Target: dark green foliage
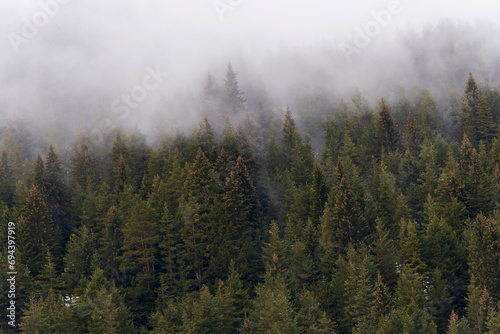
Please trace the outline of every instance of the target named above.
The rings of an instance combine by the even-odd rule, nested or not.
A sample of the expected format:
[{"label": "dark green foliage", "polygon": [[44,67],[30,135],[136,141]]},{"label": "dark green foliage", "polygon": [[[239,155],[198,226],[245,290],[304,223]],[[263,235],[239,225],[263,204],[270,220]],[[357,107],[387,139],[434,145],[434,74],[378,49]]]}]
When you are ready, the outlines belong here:
[{"label": "dark green foliage", "polygon": [[398,276],[397,273],[397,268],[399,261],[396,249],[395,240],[390,239],[390,233],[384,228],[382,220],[380,218],[376,220],[376,231],[377,233],[371,247],[371,251],[373,254],[373,260],[383,282],[392,293],[395,289]]},{"label": "dark green foliage", "polygon": [[0,201],[6,203],[4,204],[10,205],[12,202],[15,190],[15,182],[12,167],[5,149],[0,157]]},{"label": "dark green foliage", "polygon": [[283,121],[282,136],[281,145],[282,143],[281,166],[287,169],[290,169],[295,156],[294,151],[295,147],[301,144],[302,140],[297,127],[291,111],[287,106]]},{"label": "dark green foliage", "polygon": [[46,189],[48,185],[46,174],[45,164],[41,155],[39,154],[38,153],[37,157],[33,171],[33,183],[42,194],[46,194]]},{"label": "dark green foliage", "polygon": [[383,150],[391,152],[397,150],[399,146],[399,133],[397,129],[397,125],[395,123],[387,105],[384,100],[381,100],[380,105],[380,109],[378,115],[378,136],[380,144]]},{"label": "dark green foliage", "polygon": [[[402,92],[390,109],[384,99],[375,111],[357,90],[351,101],[330,99],[302,92],[297,98],[297,116],[287,107],[281,124],[273,111],[274,105],[254,87],[247,86],[249,102],[246,107],[233,70],[229,65],[223,87],[209,74],[199,109],[212,117],[201,120],[198,130],[186,135],[167,128],[161,141],[142,135],[137,127],[125,133],[115,132],[101,145],[90,144],[83,136],[71,150],[42,138],[40,147],[48,149],[45,157],[28,152],[19,135],[6,128],[0,141],[7,147],[0,157],[0,244],[7,244],[7,222],[16,222],[16,301],[20,330],[27,333],[384,333],[498,333],[500,326],[500,142],[495,136],[500,107],[497,89],[478,86],[470,75],[461,110],[455,95],[448,107],[440,94],[435,99],[429,90],[417,88],[413,94]],[[0,259],[4,267],[10,253],[0,248]],[[2,271],[0,289],[7,290],[7,273]],[[9,299],[1,295],[0,304],[5,310]],[[0,320],[0,332],[8,328],[5,318]],[[460,124],[448,124],[455,117]]]},{"label": "dark green foliage", "polygon": [[418,125],[416,120],[410,111],[406,126],[407,135],[406,133],[407,149],[414,155],[418,155],[422,141],[422,135],[421,130]]},{"label": "dark green foliage", "polygon": [[491,294],[497,301],[500,296],[500,227],[497,221],[492,218],[487,218],[483,215],[479,215],[472,223],[467,232],[468,240],[468,255],[469,253],[468,263],[471,276],[477,286],[487,288],[491,291]]},{"label": "dark green foliage", "polygon": [[319,222],[319,218],[323,215],[324,208],[328,197],[328,188],[321,166],[318,162],[315,162],[312,176],[311,191],[311,209],[310,216],[312,221],[316,224]]},{"label": "dark green foliage", "polygon": [[256,297],[253,302],[253,311],[250,315],[250,326],[252,333],[299,333],[295,318],[295,314],[290,301],[290,295],[281,275],[275,275],[269,272],[265,275],[265,282],[256,287]]},{"label": "dark green foliage", "polygon": [[84,292],[79,298],[74,307],[76,317],[75,321],[77,326],[80,330],[85,330],[91,333],[135,333],[132,325],[130,312],[126,306],[120,292],[116,287],[114,283],[110,283],[105,277],[104,272],[99,268],[94,271]]},{"label": "dark green foliage", "polygon": [[19,222],[17,226],[19,235],[17,245],[20,255],[22,263],[26,265],[33,274],[39,273],[42,268],[42,264],[45,256],[50,251],[57,248],[57,241],[54,237],[54,226],[50,214],[41,194],[36,186],[33,184],[23,207],[19,218]]},{"label": "dark green foliage", "polygon": [[89,185],[93,185],[98,179],[97,167],[96,163],[95,158],[91,152],[89,145],[85,136],[82,135],[80,139],[75,145],[71,159],[71,171],[72,185],[74,186],[78,185],[85,191]]},{"label": "dark green foliage", "polygon": [[82,226],[76,233],[72,234],[66,248],[66,254],[64,258],[64,264],[65,268],[62,277],[64,284],[64,291],[68,294],[74,296],[78,296],[86,285],[92,272],[92,268],[91,265],[95,250],[94,249],[94,241],[95,237],[91,231],[86,226]]},{"label": "dark green foliage", "polygon": [[66,180],[59,155],[55,152],[54,148],[51,144],[46,154],[45,165],[46,189],[44,194],[47,205],[57,228],[60,227],[66,232],[69,227],[68,224],[70,208],[70,202],[68,198],[69,193]]},{"label": "dark green foliage", "polygon": [[490,107],[480,87],[477,86],[476,82],[471,73],[469,73],[469,77],[466,86],[465,90],[462,96],[461,117],[461,124],[460,122],[462,132],[467,134],[476,146],[481,140],[490,142],[495,132],[495,125],[493,122],[493,118]]}]

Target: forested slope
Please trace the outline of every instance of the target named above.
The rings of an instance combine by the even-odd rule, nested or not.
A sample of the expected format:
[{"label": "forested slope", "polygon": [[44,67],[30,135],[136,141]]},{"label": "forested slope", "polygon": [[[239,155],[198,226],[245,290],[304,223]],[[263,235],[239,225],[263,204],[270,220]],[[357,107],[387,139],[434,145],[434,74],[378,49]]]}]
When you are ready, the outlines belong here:
[{"label": "forested slope", "polygon": [[[1,244],[6,246],[8,221],[16,223],[16,304],[21,332],[30,333],[451,333],[498,333],[500,329],[500,141],[497,136],[500,119],[500,92],[489,86],[480,87],[470,74],[461,94],[452,93],[448,106],[441,108],[427,89],[419,89],[410,96],[403,91],[393,103],[382,98],[372,107],[358,90],[349,101],[336,102],[324,116],[286,108],[280,120],[263,101],[248,109],[232,68],[228,68],[224,84],[217,86],[209,75],[202,99],[206,116],[194,133],[167,132],[158,146],[152,147],[140,130],[110,133],[107,141],[97,144],[82,134],[69,152],[57,141],[34,158],[25,152],[29,132],[13,124],[2,135],[3,152],[0,157]],[[7,270],[0,271],[0,289],[7,292]],[[7,246],[0,248],[1,263],[7,263]],[[13,332],[4,316],[0,322],[4,332]],[[211,118],[224,121],[222,129],[211,126]],[[0,305],[5,311],[10,300],[2,293]]]}]

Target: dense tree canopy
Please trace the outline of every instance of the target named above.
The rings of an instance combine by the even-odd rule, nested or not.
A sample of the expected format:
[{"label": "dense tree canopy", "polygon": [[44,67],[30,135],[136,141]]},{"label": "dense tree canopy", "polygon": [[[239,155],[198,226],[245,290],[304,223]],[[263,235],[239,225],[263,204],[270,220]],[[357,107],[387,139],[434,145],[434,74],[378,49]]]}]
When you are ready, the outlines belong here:
[{"label": "dense tree canopy", "polygon": [[[493,88],[479,86],[471,74],[467,80],[461,104],[444,109],[425,88],[411,95],[402,90],[397,100],[383,99],[372,107],[358,89],[350,101],[335,103],[323,120],[312,120],[301,110],[285,107],[279,121],[274,111],[261,100],[253,113],[250,105],[243,116],[244,100],[233,68],[229,65],[222,87],[210,73],[200,99],[203,110],[215,109],[219,112],[203,118],[191,134],[167,133],[155,147],[137,128],[113,133],[109,142],[100,146],[80,136],[71,148],[55,142],[37,155],[21,161],[18,152],[3,151],[0,157],[0,236],[4,241],[9,220],[17,223],[19,329],[26,333],[454,333],[498,333],[500,326],[500,141],[496,136],[499,108]],[[459,117],[458,126],[446,123],[453,108]],[[0,320],[1,331],[10,332],[5,317]],[[8,249],[0,249],[0,260],[6,262]],[[6,274],[2,271],[0,287],[5,288]],[[2,295],[0,304],[4,310],[8,301]]]}]

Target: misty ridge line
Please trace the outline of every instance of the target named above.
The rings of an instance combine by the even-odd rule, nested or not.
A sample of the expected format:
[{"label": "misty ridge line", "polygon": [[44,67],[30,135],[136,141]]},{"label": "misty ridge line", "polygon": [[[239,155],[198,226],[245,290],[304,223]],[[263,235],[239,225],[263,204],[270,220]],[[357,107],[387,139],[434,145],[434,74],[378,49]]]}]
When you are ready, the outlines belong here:
[{"label": "misty ridge line", "polygon": [[37,3],[41,9],[32,14],[30,18],[23,18],[24,24],[19,28],[20,32],[8,32],[7,37],[15,54],[19,54],[21,45],[26,44],[38,35],[39,31],[50,23],[50,19],[54,18],[60,11],[61,7],[66,5],[73,0],[41,0]]}]

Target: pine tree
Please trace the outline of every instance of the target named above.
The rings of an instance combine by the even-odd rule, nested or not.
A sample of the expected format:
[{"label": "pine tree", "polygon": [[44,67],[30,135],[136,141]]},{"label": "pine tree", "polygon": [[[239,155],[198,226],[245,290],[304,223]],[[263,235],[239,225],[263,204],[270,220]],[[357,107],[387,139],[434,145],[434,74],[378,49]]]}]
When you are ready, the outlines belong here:
[{"label": "pine tree", "polygon": [[62,164],[58,155],[55,151],[53,146],[51,144],[46,154],[45,162],[46,161],[45,165],[47,185],[45,195],[47,205],[55,223],[56,227],[60,228],[65,231],[67,231],[69,227],[68,221],[70,208],[70,202],[68,198],[69,193],[63,172]]},{"label": "pine tree", "polygon": [[461,318],[460,320],[454,311],[452,311],[450,317],[449,322],[448,329],[445,334],[470,334],[472,333],[469,326],[468,322],[466,318]]},{"label": "pine tree", "polygon": [[454,229],[444,221],[431,214],[430,222],[427,226],[426,233],[423,239],[422,246],[422,258],[428,267],[433,273],[431,276],[431,284],[441,290],[438,294],[437,298],[433,298],[434,301],[440,303],[435,307],[437,312],[441,312],[441,323],[438,322],[438,327],[442,329],[451,309],[458,309],[462,308],[465,301],[463,297],[465,294],[464,288],[467,280],[465,250],[458,238]]},{"label": "pine tree", "polygon": [[164,207],[160,225],[161,239],[160,237],[159,247],[161,251],[162,259],[162,268],[163,275],[161,278],[161,283],[164,289],[169,289],[161,296],[164,298],[175,294],[177,286],[176,285],[176,276],[179,270],[177,262],[178,255],[178,251],[180,247],[181,240],[180,239],[180,228],[178,219],[173,214],[167,203]]},{"label": "pine tree", "polygon": [[477,110],[476,121],[476,128],[477,126],[476,135],[476,142],[484,141],[490,143],[494,137],[496,130],[496,126],[493,120],[491,109],[481,89],[479,89]]},{"label": "pine tree", "polygon": [[311,189],[311,206],[310,215],[311,219],[314,224],[318,224],[320,218],[323,214],[326,202],[328,198],[328,189],[324,175],[320,164],[315,160],[314,167],[312,176]]},{"label": "pine tree", "polygon": [[380,105],[380,109],[378,115],[378,136],[380,145],[383,149],[387,151],[392,152],[397,150],[399,146],[399,134],[392,116],[387,105],[382,98]]},{"label": "pine tree", "polygon": [[396,237],[397,234],[399,221],[396,216],[397,211],[396,209],[401,202],[398,203],[398,195],[395,189],[395,176],[388,169],[384,161],[381,161],[380,165],[374,173],[375,173],[373,180],[374,193],[376,216],[380,217],[385,223],[392,236]]},{"label": "pine tree", "polygon": [[437,189],[439,195],[439,199],[438,201],[441,205],[439,209],[439,216],[441,217],[457,231],[463,231],[463,222],[467,213],[467,209],[465,204],[466,200],[465,184],[460,174],[459,166],[451,154],[450,154],[447,160],[446,165],[442,172]]},{"label": "pine tree", "polygon": [[359,154],[358,156],[358,151],[354,142],[353,142],[349,133],[350,132],[346,130],[344,135],[342,151],[342,156],[344,160],[350,159],[350,160],[354,162],[358,162]]},{"label": "pine tree", "polygon": [[301,144],[302,140],[297,127],[291,111],[287,106],[283,121],[282,134],[282,166],[287,169],[291,168],[291,166],[294,156],[294,149],[297,144]]},{"label": "pine tree", "polygon": [[234,168],[230,173],[226,181],[223,198],[231,214],[234,223],[239,232],[242,237],[251,236],[255,236],[255,232],[259,230],[260,209],[260,205],[253,182],[249,174],[246,166],[242,158],[238,157]]},{"label": "pine tree", "polygon": [[286,224],[284,230],[284,236],[291,245],[297,240],[302,240],[304,229],[310,213],[311,201],[310,188],[307,186],[302,186],[296,187],[292,185],[291,187],[287,187],[285,195],[286,197],[291,196],[291,202],[286,211],[287,212],[286,219]]},{"label": "pine tree", "polygon": [[155,297],[155,289],[157,282],[157,278],[158,266],[156,261],[158,254],[159,233],[158,218],[156,213],[147,202],[140,199],[137,199],[128,218],[126,220],[123,227],[123,239],[122,254],[119,259],[120,261],[120,271],[125,275],[124,279],[131,283],[125,290],[127,300],[135,315],[135,324],[141,324],[145,323],[148,315],[151,312]]},{"label": "pine tree", "polygon": [[291,334],[298,333],[297,325],[295,319],[295,313],[292,307],[288,290],[285,283],[280,275],[273,275],[268,272],[265,277],[265,282],[256,287],[256,297],[253,302],[253,311],[250,315],[250,325],[253,333],[289,333]]},{"label": "pine tree", "polygon": [[248,292],[248,289],[244,288],[240,273],[236,269],[235,261],[231,260],[229,267],[229,274],[227,279],[222,287],[224,296],[232,306],[232,318],[233,330],[240,327],[243,323],[245,316],[248,312],[250,308],[250,300]]},{"label": "pine tree", "polygon": [[183,269],[184,280],[183,285],[183,289],[190,290],[196,287],[200,291],[206,279],[205,275],[205,270],[207,266],[206,250],[208,245],[206,230],[207,226],[204,213],[201,209],[201,205],[196,203],[193,197],[189,197],[181,202],[179,210],[181,215],[181,235],[183,243],[183,248],[179,255],[179,264]]},{"label": "pine tree", "polygon": [[328,179],[329,173],[333,174],[335,168],[335,164],[342,149],[341,144],[345,135],[343,130],[340,125],[335,122],[334,119],[329,118],[326,126],[324,135],[325,139],[325,143],[322,154],[323,155],[323,159],[326,163],[326,170],[325,172]]},{"label": "pine tree", "polygon": [[397,126],[404,126],[404,124],[408,114],[412,112],[415,113],[415,106],[410,99],[407,94],[405,88],[401,87],[399,89],[399,96],[398,100],[393,109],[393,117]]},{"label": "pine tree", "polygon": [[26,333],[38,333],[42,332],[44,333],[49,331],[49,325],[46,316],[46,306],[43,301],[43,298],[36,299],[35,296],[32,296],[29,302],[29,307],[25,310],[25,314],[21,319],[19,326],[22,331]]},{"label": "pine tree", "polygon": [[433,133],[439,130],[442,126],[442,121],[438,113],[438,107],[436,102],[428,89],[424,89],[421,93],[420,101],[419,101],[416,113],[417,116],[421,125],[423,138],[431,138]]},{"label": "pine tree", "polygon": [[95,159],[91,151],[87,141],[86,137],[82,135],[80,139],[75,145],[71,159],[71,167],[70,174],[73,182],[73,186],[79,185],[83,190],[87,190],[87,185],[91,185],[95,183],[98,179],[97,167]]},{"label": "pine tree", "polygon": [[38,153],[34,168],[33,169],[33,183],[42,194],[46,194],[46,190],[48,185],[46,174],[45,164],[42,157],[40,153]]},{"label": "pine tree", "polygon": [[0,202],[4,202],[6,204],[10,206],[12,202],[14,195],[15,189],[15,185],[14,176],[11,164],[10,164],[7,152],[4,149],[0,157]]},{"label": "pine tree", "polygon": [[488,317],[494,310],[494,302],[487,288],[482,288],[476,285],[476,284],[472,278],[472,282],[469,284],[468,291],[468,303],[466,309],[468,322],[471,326],[472,333],[486,333],[487,327],[487,321]]},{"label": "pine tree", "polygon": [[374,290],[370,271],[372,264],[366,254],[357,254],[357,252],[354,248],[350,246],[347,252],[347,270],[344,285],[344,291],[345,304],[343,324],[346,328],[352,328],[359,323],[370,314],[370,307],[373,302]]},{"label": "pine tree", "polygon": [[427,276],[425,264],[421,259],[421,244],[419,238],[417,234],[416,223],[410,220],[409,221],[401,220],[401,226],[399,239],[400,245],[400,251],[402,264],[406,266],[409,269],[413,270],[422,282]]},{"label": "pine tree", "polygon": [[232,160],[236,159],[239,154],[238,147],[238,140],[231,121],[228,115],[226,115],[224,121],[224,126],[222,132],[222,140],[220,146],[228,156]]},{"label": "pine tree", "polygon": [[369,112],[369,105],[367,99],[363,96],[358,88],[357,87],[351,99],[359,114],[363,115]]},{"label": "pine tree", "polygon": [[69,241],[66,246],[66,253],[64,257],[64,265],[65,269],[62,278],[65,292],[70,295],[77,296],[82,293],[92,272],[92,261],[94,256],[95,238],[94,234],[86,226],[82,226],[79,230],[72,234]]},{"label": "pine tree", "polygon": [[111,161],[108,171],[109,178],[109,184],[114,187],[117,181],[116,176],[116,172],[120,164],[120,160],[123,160],[127,166],[130,162],[130,150],[127,145],[124,136],[118,131],[110,153],[109,152],[109,157]]},{"label": "pine tree", "polygon": [[203,95],[205,102],[213,100],[218,96],[218,89],[217,84],[215,79],[208,71],[207,78],[205,84]]},{"label": "pine tree", "polygon": [[52,333],[75,332],[80,331],[74,319],[71,307],[65,306],[62,296],[56,295],[53,290],[49,290],[48,294],[44,297],[37,298],[33,295],[25,307],[22,310],[22,315],[19,326],[23,333]]},{"label": "pine tree", "polygon": [[420,146],[422,142],[422,135],[420,129],[414,116],[410,113],[408,114],[408,118],[406,127],[407,133],[406,135],[407,147],[411,153],[415,156],[419,154]]},{"label": "pine tree", "polygon": [[466,133],[469,137],[475,139],[476,135],[475,130],[476,130],[475,117],[477,113],[478,99],[479,89],[471,73],[469,73],[469,77],[467,81],[465,90],[462,96],[460,118],[460,129],[462,133]]},{"label": "pine tree", "polygon": [[28,266],[30,270],[33,274],[37,274],[42,268],[43,260],[49,250],[53,250],[56,246],[54,238],[54,227],[50,214],[41,194],[36,186],[32,185],[28,196],[22,209],[18,224],[19,236],[19,251],[24,264]]},{"label": "pine tree", "polygon": [[58,276],[57,269],[56,269],[53,256],[50,251],[48,251],[45,258],[45,262],[42,269],[35,282],[38,288],[36,293],[40,296],[48,296],[51,291],[53,292],[60,289],[60,279]]},{"label": "pine tree", "polygon": [[228,110],[229,114],[235,115],[243,108],[245,100],[243,98],[243,92],[240,91],[236,73],[234,71],[231,64],[228,64],[224,84],[225,93],[224,96],[224,101]]},{"label": "pine tree", "polygon": [[[205,254],[208,264],[204,275],[210,287],[216,282],[217,278],[224,277],[228,274],[228,270],[230,261],[238,256],[240,243],[239,243],[237,230],[226,205],[221,198],[215,198],[206,215],[205,237],[207,241],[207,250]],[[243,267],[247,264],[239,263]]]},{"label": "pine tree", "polygon": [[97,234],[96,236],[99,247],[98,252],[100,259],[99,265],[110,279],[115,279],[117,282],[120,277],[119,262],[120,250],[123,244],[122,225],[122,221],[119,212],[115,206],[111,206],[105,216],[99,219],[97,226]]},{"label": "pine tree", "polygon": [[130,312],[126,306],[124,301],[115,285],[107,280],[102,270],[98,268],[93,273],[89,282],[86,286],[83,295],[79,298],[75,308],[75,311],[80,330],[84,330],[90,333],[134,333],[135,331],[132,325]]},{"label": "pine tree", "polygon": [[421,280],[414,270],[402,265],[401,272],[398,281],[398,286],[394,297],[395,307],[389,321],[393,332],[402,333],[437,333],[435,324],[428,309],[428,303],[425,297]]},{"label": "pine tree", "polygon": [[152,149],[148,146],[146,141],[146,137],[140,130],[137,125],[136,125],[131,132],[128,139],[127,146],[129,148],[130,154],[129,161],[126,161],[130,169],[130,176],[133,184],[135,188],[139,189],[147,172],[148,164],[152,154]]},{"label": "pine tree", "polygon": [[287,271],[287,261],[288,246],[285,240],[281,239],[280,232],[278,225],[276,221],[272,221],[269,232],[270,236],[269,242],[264,245],[263,250],[263,260],[266,267],[267,272],[274,275],[281,275]]},{"label": "pine tree", "polygon": [[230,171],[234,165],[234,161],[230,160],[229,156],[224,149],[221,149],[218,155],[218,157],[214,165],[214,169],[217,174],[218,172],[218,183],[220,184],[224,184],[226,179],[229,175]]},{"label": "pine tree", "polygon": [[460,123],[460,127],[461,131],[467,134],[475,146],[482,140],[487,141],[491,141],[495,130],[491,110],[481,90],[477,85],[476,82],[471,73],[469,73],[469,77],[466,86],[465,90],[462,96],[462,101]]},{"label": "pine tree", "polygon": [[398,256],[394,242],[390,237],[390,233],[385,229],[381,219],[377,217],[376,224],[376,238],[370,246],[371,251],[373,255],[373,260],[380,275],[384,283],[391,292],[395,291],[398,276],[397,271],[397,266],[399,261]]},{"label": "pine tree", "polygon": [[278,175],[282,162],[280,159],[278,146],[276,143],[274,135],[271,132],[271,138],[267,149],[266,156],[266,165],[268,173],[270,176],[275,177]]},{"label": "pine tree", "polygon": [[199,127],[196,134],[196,141],[198,146],[208,157],[211,162],[214,162],[215,157],[216,143],[214,136],[214,132],[213,128],[209,122],[207,117],[204,117],[203,122],[200,122]]},{"label": "pine tree", "polygon": [[150,206],[148,206],[147,202],[138,200],[134,206],[130,215],[123,226],[123,243],[120,269],[126,273],[131,273],[136,276],[136,280],[141,282],[149,290],[151,290],[155,275],[155,249],[159,240],[158,227],[155,218],[155,213]]},{"label": "pine tree", "polygon": [[469,253],[468,263],[470,274],[476,281],[478,286],[488,288],[494,298],[498,298],[500,294],[500,230],[498,222],[492,218],[487,218],[483,215],[478,215],[471,225],[467,234],[469,239],[468,242],[468,255]]},{"label": "pine tree", "polygon": [[336,176],[337,182],[331,190],[322,219],[324,224],[330,224],[334,234],[333,236],[340,250],[345,249],[348,243],[361,240],[367,234],[367,227],[364,218],[361,213],[361,206],[353,190],[349,179],[344,170],[344,166],[340,157],[337,165]]},{"label": "pine tree", "polygon": [[291,167],[291,171],[293,179],[297,185],[302,185],[310,182],[313,169],[314,161],[314,155],[313,150],[309,142],[310,140],[309,136],[306,134],[303,144],[297,143],[293,151],[293,157]]},{"label": "pine tree", "polygon": [[130,169],[122,155],[120,155],[116,165],[115,166],[114,175],[115,191],[116,193],[120,193],[125,189],[127,185],[132,185],[131,179],[130,175],[131,173]]},{"label": "pine tree", "polygon": [[296,318],[298,330],[302,333],[310,333],[312,334],[327,333],[334,334],[334,324],[328,317],[325,312],[322,311],[319,303],[313,294],[305,289],[299,294],[299,300],[300,308],[297,313]]},{"label": "pine tree", "polygon": [[187,194],[193,196],[197,203],[203,205],[202,210],[205,210],[211,200],[219,191],[212,165],[207,158],[204,152],[199,147],[198,152],[195,160],[191,166],[184,185]]}]

